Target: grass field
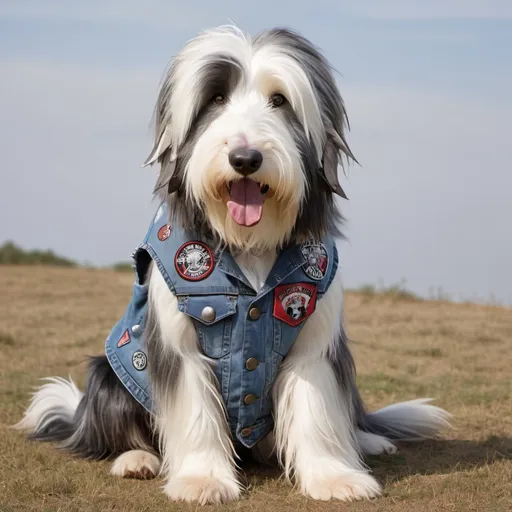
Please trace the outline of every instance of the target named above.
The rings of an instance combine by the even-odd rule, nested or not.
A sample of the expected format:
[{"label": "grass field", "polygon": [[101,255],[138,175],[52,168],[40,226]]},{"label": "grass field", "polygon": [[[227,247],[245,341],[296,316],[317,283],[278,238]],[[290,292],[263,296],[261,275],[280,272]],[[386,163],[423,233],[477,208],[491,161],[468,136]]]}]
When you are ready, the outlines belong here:
[{"label": "grass field", "polygon": [[[336,502],[320,503],[304,498],[278,476],[274,469],[248,468],[242,478],[249,488],[240,502],[222,507],[221,510],[266,511],[454,511],[503,512],[512,510],[512,310],[497,307],[412,300],[408,297],[349,292],[346,297],[346,318],[358,368],[358,382],[368,406],[373,409],[401,400],[429,396],[455,415],[455,428],[443,440],[417,445],[402,445],[397,456],[371,457],[367,462],[384,486],[384,496],[370,502],[344,503]],[[8,427],[20,419],[32,388],[44,376],[70,374],[82,387],[86,356],[100,353],[109,330],[124,311],[130,296],[132,278],[131,273],[78,268],[0,266],[0,430],[0,512],[29,511],[61,512],[195,510],[195,506],[170,503],[161,491],[162,481],[121,480],[108,475],[109,462],[90,462],[74,459],[50,446],[30,442]]]}]

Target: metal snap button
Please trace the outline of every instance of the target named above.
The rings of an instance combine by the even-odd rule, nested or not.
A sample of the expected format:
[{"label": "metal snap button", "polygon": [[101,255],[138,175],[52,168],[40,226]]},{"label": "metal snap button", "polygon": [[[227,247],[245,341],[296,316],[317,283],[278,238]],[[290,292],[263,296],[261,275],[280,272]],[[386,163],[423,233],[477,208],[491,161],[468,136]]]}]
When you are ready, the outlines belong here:
[{"label": "metal snap button", "polygon": [[247,405],[251,405],[255,403],[258,399],[258,397],[254,394],[250,393],[252,394],[247,394],[244,398],[244,404]]},{"label": "metal snap button", "polygon": [[259,365],[259,361],[255,358],[251,357],[246,360],[246,369],[250,371],[251,371],[255,370],[258,366]]},{"label": "metal snap button", "polygon": [[211,306],[207,306],[202,310],[201,317],[202,319],[207,322],[212,322],[216,317],[216,311]]},{"label": "metal snap button", "polygon": [[249,310],[249,318],[252,320],[257,320],[260,318],[261,314],[261,310],[257,307],[254,307]]}]

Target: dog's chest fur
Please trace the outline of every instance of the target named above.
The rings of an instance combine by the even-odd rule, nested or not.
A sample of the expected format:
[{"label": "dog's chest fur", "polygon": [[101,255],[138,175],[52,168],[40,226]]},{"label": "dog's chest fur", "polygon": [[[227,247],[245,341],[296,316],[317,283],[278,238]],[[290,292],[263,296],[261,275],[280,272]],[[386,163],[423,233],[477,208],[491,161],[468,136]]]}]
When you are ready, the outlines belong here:
[{"label": "dog's chest fur", "polygon": [[267,278],[269,273],[278,257],[277,253],[268,251],[262,254],[244,253],[235,256],[235,261],[249,282],[256,292],[259,292],[263,286]]}]

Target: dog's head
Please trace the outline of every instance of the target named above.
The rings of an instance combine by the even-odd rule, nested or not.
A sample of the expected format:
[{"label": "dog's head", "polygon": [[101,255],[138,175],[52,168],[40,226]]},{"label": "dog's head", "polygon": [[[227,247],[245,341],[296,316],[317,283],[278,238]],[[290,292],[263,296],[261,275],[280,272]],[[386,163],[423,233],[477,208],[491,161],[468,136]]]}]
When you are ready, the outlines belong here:
[{"label": "dog's head", "polygon": [[345,196],[338,181],[337,170],[341,157],[353,158],[344,138],[346,116],[343,103],[328,63],[311,43],[296,33],[283,29],[269,30],[253,38],[234,27],[221,27],[201,34],[189,42],[173,62],[163,82],[156,106],[155,143],[145,164],[161,163],[161,169],[156,189],[159,195],[168,201],[174,222],[212,236],[234,248],[245,250],[272,250],[312,236],[318,238],[333,230],[341,219],[332,193]]},{"label": "dog's head", "polygon": [[302,303],[291,303],[288,307],[286,311],[289,316],[294,320],[298,320],[306,315],[306,310]]}]

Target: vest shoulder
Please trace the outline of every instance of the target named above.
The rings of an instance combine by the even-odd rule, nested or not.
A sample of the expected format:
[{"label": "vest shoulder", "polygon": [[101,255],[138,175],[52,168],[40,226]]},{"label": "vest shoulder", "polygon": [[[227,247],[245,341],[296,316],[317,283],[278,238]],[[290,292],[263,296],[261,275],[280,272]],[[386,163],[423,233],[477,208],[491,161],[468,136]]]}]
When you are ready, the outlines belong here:
[{"label": "vest shoulder", "polygon": [[139,246],[134,255],[136,267],[147,268],[152,260],[155,263],[168,285],[171,291],[176,295],[201,294],[214,292],[223,293],[236,293],[237,289],[217,267],[217,257],[213,248],[196,233],[186,231],[178,225],[170,224],[168,207],[166,203],[161,203],[151,222],[143,241]]}]

